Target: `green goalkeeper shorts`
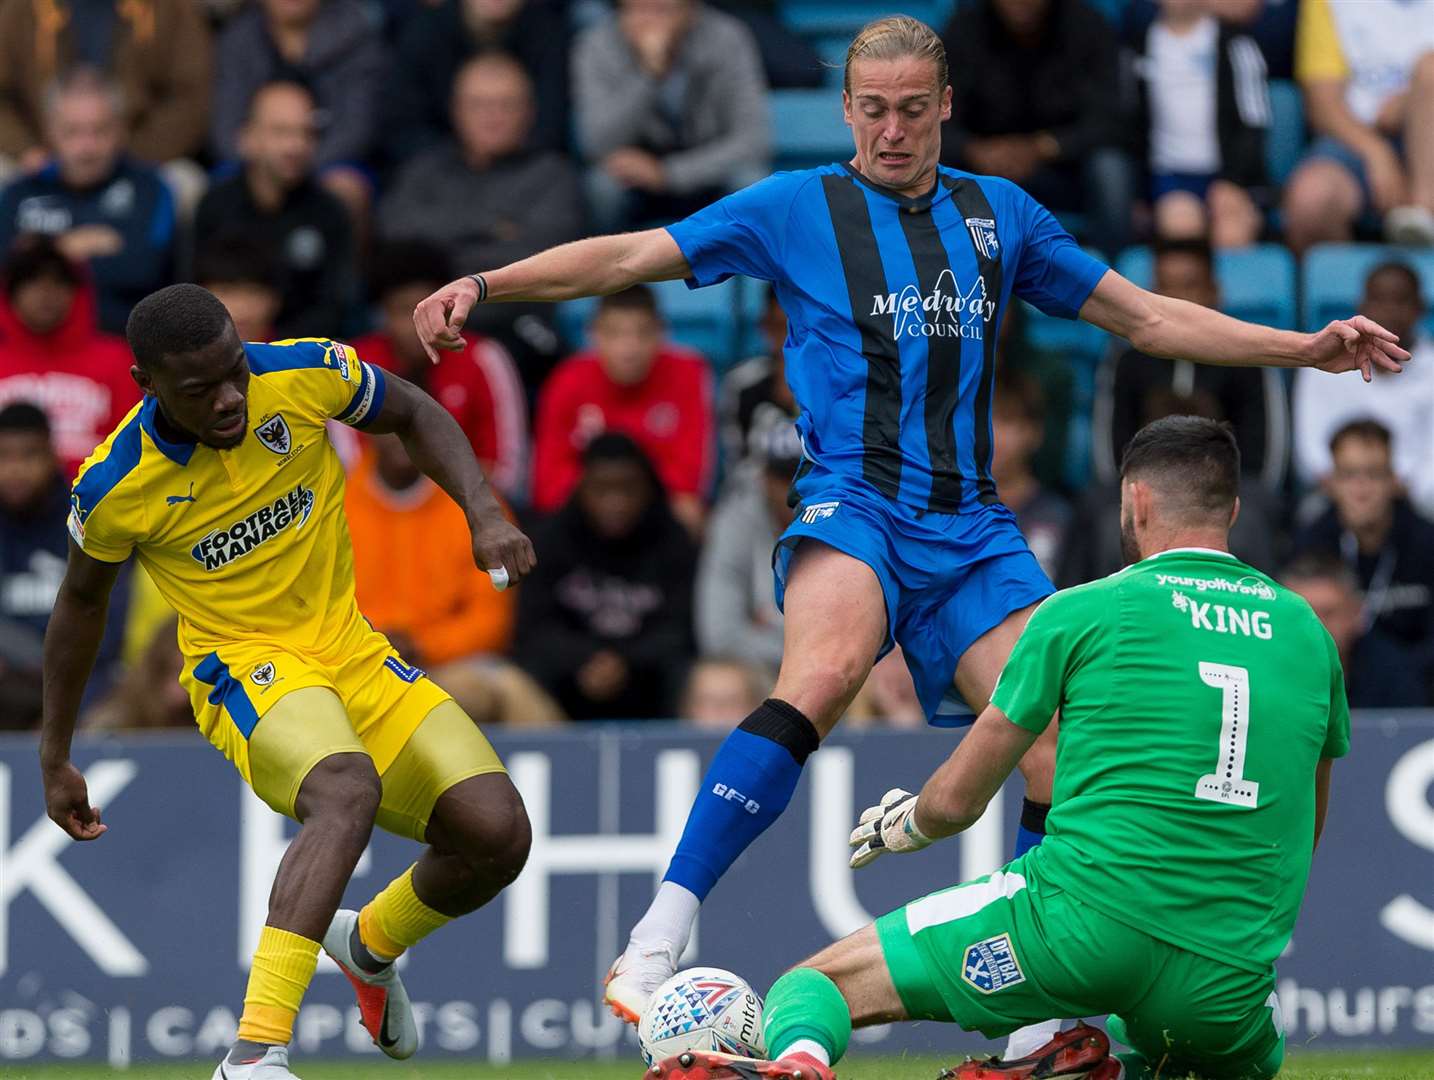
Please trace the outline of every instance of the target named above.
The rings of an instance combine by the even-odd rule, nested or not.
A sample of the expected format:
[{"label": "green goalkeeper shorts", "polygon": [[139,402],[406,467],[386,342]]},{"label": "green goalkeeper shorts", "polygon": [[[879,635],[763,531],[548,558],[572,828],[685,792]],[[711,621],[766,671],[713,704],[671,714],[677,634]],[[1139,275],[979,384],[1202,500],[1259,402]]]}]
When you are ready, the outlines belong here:
[{"label": "green goalkeeper shorts", "polygon": [[1112,1033],[1139,1053],[1159,1076],[1195,1074],[1215,1080],[1262,1080],[1277,1074],[1285,1050],[1273,971],[1257,975],[1173,946],[1085,905],[1057,886],[1037,879],[1020,859],[1000,872],[927,896],[880,918],[876,924],[887,967],[910,1018],[951,1022],[994,1038],[1043,1019],[1112,1015]]}]

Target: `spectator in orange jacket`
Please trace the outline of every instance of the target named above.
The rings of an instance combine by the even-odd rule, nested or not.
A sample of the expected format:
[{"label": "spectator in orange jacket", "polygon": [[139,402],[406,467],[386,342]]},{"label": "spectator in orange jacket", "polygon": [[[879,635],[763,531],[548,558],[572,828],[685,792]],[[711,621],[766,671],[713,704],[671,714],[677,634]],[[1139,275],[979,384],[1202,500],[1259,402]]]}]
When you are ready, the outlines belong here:
[{"label": "spectator in orange jacket", "polygon": [[623,433],[635,441],[655,465],[676,517],[693,532],[700,530],[712,481],[714,429],[711,374],[702,355],[664,341],[665,327],[651,289],[637,285],[601,299],[589,330],[595,348],[570,357],[556,368],[540,394],[535,429],[533,504],[538,511],[555,511],[572,495],[581,473],[581,454],[594,436],[609,430]]},{"label": "spectator in orange jacket", "polygon": [[361,612],[416,666],[436,666],[476,654],[507,650],[515,610],[512,594],[495,592],[486,574],[476,569],[466,523],[461,508],[412,464],[400,441],[392,435],[369,439],[347,483],[346,508],[355,554],[356,595]]}]

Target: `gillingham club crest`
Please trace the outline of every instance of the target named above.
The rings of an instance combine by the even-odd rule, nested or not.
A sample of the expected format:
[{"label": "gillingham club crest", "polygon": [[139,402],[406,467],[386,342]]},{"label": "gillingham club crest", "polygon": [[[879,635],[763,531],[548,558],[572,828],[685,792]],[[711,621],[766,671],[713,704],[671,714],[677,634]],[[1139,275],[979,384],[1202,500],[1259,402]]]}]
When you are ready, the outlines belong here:
[{"label": "gillingham club crest", "polygon": [[291,433],[283,414],[276,414],[255,429],[255,434],[266,448],[280,456],[287,455],[292,448]]}]

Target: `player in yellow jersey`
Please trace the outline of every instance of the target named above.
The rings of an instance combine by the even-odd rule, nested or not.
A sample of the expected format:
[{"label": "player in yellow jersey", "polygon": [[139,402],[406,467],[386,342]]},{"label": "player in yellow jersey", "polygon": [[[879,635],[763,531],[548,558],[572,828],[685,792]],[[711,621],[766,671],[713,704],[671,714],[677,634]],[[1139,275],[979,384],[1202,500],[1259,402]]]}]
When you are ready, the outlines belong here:
[{"label": "player in yellow jersey", "polygon": [[[329,419],[401,437],[414,461],[465,510],[477,565],[519,581],[536,563],[530,541],[505,519],[459,426],[441,406],[406,381],[361,361],[346,345],[319,340],[243,345],[220,301],[196,285],[176,285],[149,296],[135,308],[126,330],[144,400],[84,465],[73,490],[69,562],[46,635],[41,759],[48,815],[76,840],[95,840],[107,830],[69,753],[78,707],[101,637],[108,597],[121,564],[133,553],[180,615],[181,676],[202,730],[267,804],[302,823],[280,865],[251,972],[236,1044],[214,1073],[215,1080],[290,1080],[286,1043],[322,944],[354,983],[366,1028],[389,1057],[407,1058],[418,1046],[412,1009],[392,961],[443,923],[482,906],[517,876],[526,859],[531,833],[520,797],[485,737],[456,704],[366,623],[355,604],[352,549],[343,509],[343,470],[324,428]],[[428,845],[415,864],[357,913],[336,910],[374,824]]]}]

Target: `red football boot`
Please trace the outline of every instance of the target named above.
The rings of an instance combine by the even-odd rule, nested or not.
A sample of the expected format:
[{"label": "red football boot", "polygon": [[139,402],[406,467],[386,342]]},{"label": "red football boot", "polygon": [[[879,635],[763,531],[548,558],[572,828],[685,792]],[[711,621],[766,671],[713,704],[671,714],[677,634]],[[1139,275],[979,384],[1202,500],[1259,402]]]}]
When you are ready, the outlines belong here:
[{"label": "red football boot", "polygon": [[718,1053],[692,1051],[666,1059],[652,1066],[644,1075],[644,1080],[837,1080],[833,1070],[805,1053],[793,1054],[776,1061],[739,1057]]},{"label": "red football boot", "polygon": [[973,1059],[943,1073],[940,1080],[1045,1080],[1049,1078],[1063,1080],[1113,1080],[1119,1073],[1096,1071],[1109,1060],[1109,1042],[1105,1034],[1097,1029],[1082,1023],[1069,1030],[1058,1033],[1052,1040],[1027,1057],[1006,1062],[999,1058]]}]

